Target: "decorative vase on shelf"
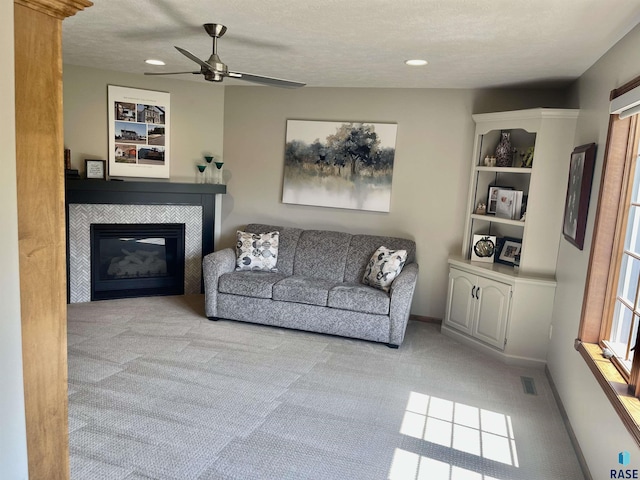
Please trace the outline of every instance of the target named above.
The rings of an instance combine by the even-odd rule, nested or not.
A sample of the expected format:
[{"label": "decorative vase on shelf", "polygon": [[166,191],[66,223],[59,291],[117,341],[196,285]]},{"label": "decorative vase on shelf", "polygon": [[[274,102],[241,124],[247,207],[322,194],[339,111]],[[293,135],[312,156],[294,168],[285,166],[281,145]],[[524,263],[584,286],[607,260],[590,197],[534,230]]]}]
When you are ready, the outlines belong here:
[{"label": "decorative vase on shelf", "polygon": [[216,170],[216,177],[214,183],[218,184],[222,184],[224,183],[223,178],[223,166],[224,162],[217,162],[219,161],[215,162]]},{"label": "decorative vase on shelf", "polygon": [[214,175],[213,169],[211,165],[212,161],[213,163],[214,157],[212,156],[204,156],[204,158],[208,166],[208,168],[206,168],[205,174],[205,182],[203,183],[214,183],[213,175]]},{"label": "decorative vase on shelf", "polygon": [[499,167],[511,167],[513,158],[513,150],[510,139],[510,131],[501,131],[501,138],[495,150],[496,164]]},{"label": "decorative vase on shelf", "polygon": [[195,167],[197,167],[196,178],[196,183],[201,184],[207,183],[206,182],[206,169],[207,165],[203,164],[199,164]]}]

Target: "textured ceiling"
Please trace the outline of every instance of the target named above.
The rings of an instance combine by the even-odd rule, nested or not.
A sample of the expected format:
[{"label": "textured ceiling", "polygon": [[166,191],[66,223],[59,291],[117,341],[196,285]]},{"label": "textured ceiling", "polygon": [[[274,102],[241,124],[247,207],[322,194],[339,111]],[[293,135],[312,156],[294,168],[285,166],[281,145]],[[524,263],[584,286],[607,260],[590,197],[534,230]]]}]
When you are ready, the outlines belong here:
[{"label": "textured ceiling", "polygon": [[[305,82],[310,86],[339,87],[464,88],[561,85],[578,77],[640,21],[640,0],[632,0],[454,0],[94,0],[94,6],[62,22],[64,63],[132,73],[198,70],[197,66],[173,48],[175,44],[206,60],[211,52],[211,40],[202,27],[202,23],[222,23],[229,29],[217,46],[220,57],[232,70]],[[427,67],[408,67],[402,62],[411,58],[424,58],[430,62]],[[146,58],[158,58],[167,62],[165,67],[152,67],[143,63]],[[178,75],[174,77],[204,82],[199,75]],[[225,79],[225,84],[251,84]]]}]

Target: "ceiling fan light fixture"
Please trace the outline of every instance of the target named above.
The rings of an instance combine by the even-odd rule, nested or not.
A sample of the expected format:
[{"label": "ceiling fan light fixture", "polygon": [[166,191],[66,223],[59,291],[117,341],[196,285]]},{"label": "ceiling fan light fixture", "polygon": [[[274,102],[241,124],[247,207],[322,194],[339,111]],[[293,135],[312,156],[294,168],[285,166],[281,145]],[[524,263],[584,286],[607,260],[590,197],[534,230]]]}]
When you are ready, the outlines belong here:
[{"label": "ceiling fan light fixture", "polygon": [[424,66],[428,64],[429,63],[425,60],[421,59],[412,59],[404,61],[406,62],[404,63],[409,66]]},{"label": "ceiling fan light fixture", "polygon": [[205,80],[212,82],[222,82],[225,77],[231,77],[246,81],[264,85],[286,88],[297,88],[305,86],[305,83],[258,75],[248,73],[236,72],[230,71],[227,66],[220,59],[217,54],[217,41],[227,31],[224,25],[210,23],[203,25],[209,36],[212,37],[212,53],[207,61],[202,60],[187,50],[175,45],[176,50],[201,67],[198,71],[168,72],[144,72],[145,75],[163,75],[186,74],[193,74],[202,75]]},{"label": "ceiling fan light fixture", "polygon": [[166,65],[164,61],[156,59],[148,59],[144,61],[146,62],[145,63],[152,65],[162,66]]}]

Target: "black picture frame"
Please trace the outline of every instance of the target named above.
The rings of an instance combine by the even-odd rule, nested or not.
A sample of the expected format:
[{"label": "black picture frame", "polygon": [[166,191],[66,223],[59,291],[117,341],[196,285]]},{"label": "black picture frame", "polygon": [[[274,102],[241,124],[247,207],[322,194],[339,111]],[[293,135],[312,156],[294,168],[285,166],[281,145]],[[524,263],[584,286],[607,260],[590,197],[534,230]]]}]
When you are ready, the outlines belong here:
[{"label": "black picture frame", "polygon": [[90,159],[85,159],[85,175],[87,179],[92,180],[106,180],[106,160]]},{"label": "black picture frame", "polygon": [[512,266],[519,266],[522,249],[522,239],[513,237],[503,237],[499,240],[494,262]]},{"label": "black picture frame", "polygon": [[[496,211],[497,197],[497,191],[501,189],[506,190],[512,190],[515,188],[511,186],[489,185],[488,189],[487,200],[487,206],[486,213],[495,215]],[[492,204],[492,195],[495,191],[496,196]]]},{"label": "black picture frame", "polygon": [[563,221],[563,232],[564,238],[579,249],[583,250],[591,189],[595,163],[596,143],[591,143],[576,147],[571,154],[570,165]]}]

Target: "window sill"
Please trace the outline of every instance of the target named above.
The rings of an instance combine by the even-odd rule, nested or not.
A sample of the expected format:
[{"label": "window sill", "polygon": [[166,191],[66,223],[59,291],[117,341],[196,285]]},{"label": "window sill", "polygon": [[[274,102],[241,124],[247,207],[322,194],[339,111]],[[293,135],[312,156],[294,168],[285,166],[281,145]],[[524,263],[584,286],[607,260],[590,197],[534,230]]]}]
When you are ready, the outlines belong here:
[{"label": "window sill", "polygon": [[601,347],[595,344],[579,342],[576,348],[580,353],[584,359],[629,432],[634,438],[639,447],[640,445],[640,400],[627,392],[628,384],[611,361],[603,357]]}]

